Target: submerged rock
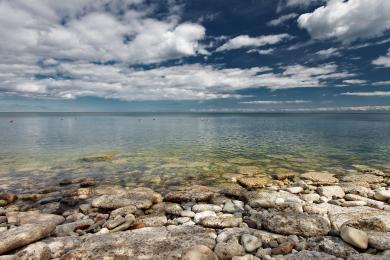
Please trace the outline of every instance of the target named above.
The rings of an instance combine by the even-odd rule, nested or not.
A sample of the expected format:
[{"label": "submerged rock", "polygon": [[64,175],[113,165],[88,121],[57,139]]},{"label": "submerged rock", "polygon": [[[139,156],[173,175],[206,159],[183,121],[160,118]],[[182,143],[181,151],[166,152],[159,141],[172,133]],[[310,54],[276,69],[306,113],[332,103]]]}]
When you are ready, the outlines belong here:
[{"label": "submerged rock", "polygon": [[335,175],[327,172],[308,172],[306,173],[305,173],[300,176],[301,178],[313,181],[315,183],[325,185],[333,184],[338,182],[338,179],[333,176]]},{"label": "submerged rock", "polygon": [[240,177],[242,178],[238,178],[238,182],[242,185],[248,188],[256,188],[265,187],[270,184],[272,183],[272,179],[268,177]]},{"label": "submerged rock", "polygon": [[210,200],[214,194],[214,193],[210,191],[208,187],[198,185],[194,185],[194,186],[187,187],[181,190],[173,191],[169,192],[165,197],[165,201],[174,202],[186,202],[191,201],[202,202],[206,202]]}]

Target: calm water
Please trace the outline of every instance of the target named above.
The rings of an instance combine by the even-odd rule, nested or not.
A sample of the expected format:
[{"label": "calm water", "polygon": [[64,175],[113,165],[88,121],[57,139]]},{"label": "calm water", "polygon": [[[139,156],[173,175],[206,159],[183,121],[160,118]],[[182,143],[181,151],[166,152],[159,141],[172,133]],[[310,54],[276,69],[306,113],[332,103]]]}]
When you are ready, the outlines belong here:
[{"label": "calm water", "polygon": [[186,183],[217,183],[224,182],[241,173],[245,173],[246,166],[256,166],[256,172],[269,174],[280,171],[294,171],[299,173],[309,170],[323,170],[346,172],[355,164],[362,164],[390,171],[390,114],[144,114],[112,113],[100,114],[78,113],[0,113],[0,188],[13,189],[43,185],[67,177],[94,176],[103,182],[117,183],[130,186],[145,185],[161,187]]}]

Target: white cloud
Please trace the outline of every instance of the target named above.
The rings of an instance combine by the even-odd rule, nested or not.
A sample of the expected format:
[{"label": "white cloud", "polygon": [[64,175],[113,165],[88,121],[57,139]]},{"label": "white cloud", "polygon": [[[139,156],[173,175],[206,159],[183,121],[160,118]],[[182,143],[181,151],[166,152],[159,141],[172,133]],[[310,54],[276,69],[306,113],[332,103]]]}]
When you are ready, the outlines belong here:
[{"label": "white cloud", "polygon": [[[82,62],[64,62],[60,64],[43,68],[38,65],[14,64],[0,64],[0,92],[36,97],[59,98],[75,98],[85,96],[92,96],[125,100],[201,100],[227,98],[238,98],[236,91],[249,88],[286,89],[300,87],[321,87],[328,86],[328,80],[349,78],[355,75],[339,70],[335,64],[324,64],[317,67],[308,67],[297,65],[280,68],[281,72],[276,72],[272,69],[267,67],[254,67],[245,69],[237,68],[220,68],[216,66],[196,64],[154,68],[150,69],[133,69],[122,63],[105,65]],[[44,76],[40,79],[34,76],[38,74]]]},{"label": "white cloud", "polygon": [[206,52],[200,42],[205,36],[205,28],[199,24],[191,23],[180,23],[176,13],[178,8],[172,4],[172,13],[163,19],[158,19],[151,18],[152,11],[142,4],[143,0],[100,0],[62,1],[34,0],[30,1],[15,0],[13,1],[0,1],[0,35],[2,35],[2,43],[0,47],[0,60],[11,60],[13,56],[24,57],[31,61],[64,59],[92,61],[107,61],[114,60],[131,64],[140,63],[152,63],[180,57],[190,56]]},{"label": "white cloud", "polygon": [[378,86],[390,86],[390,81],[381,81],[377,82],[375,82],[371,85]]},{"label": "white cloud", "polygon": [[287,1],[286,5],[289,6],[306,6],[320,2],[323,2],[327,0],[287,0]]},{"label": "white cloud", "polygon": [[269,55],[273,53],[274,53],[275,49],[273,48],[269,48],[267,49],[251,49],[246,52],[249,53],[256,53],[260,55]]},{"label": "white cloud", "polygon": [[313,38],[318,39],[335,38],[345,42],[349,42],[358,39],[370,38],[383,35],[384,31],[390,28],[390,1],[386,0],[329,0],[326,6],[319,7],[311,13],[302,14],[298,19],[299,26],[307,30]]},{"label": "white cloud", "polygon": [[282,24],[287,21],[297,17],[299,15],[295,13],[290,13],[292,14],[283,15],[277,18],[278,19],[271,20],[271,21],[267,23],[267,25],[272,26],[278,26]]},{"label": "white cloud", "polygon": [[260,104],[265,105],[282,104],[300,104],[311,103],[311,101],[301,100],[282,100],[278,101],[262,100],[256,100],[258,101],[253,101],[239,102],[242,104]]},{"label": "white cloud", "polygon": [[341,95],[351,96],[355,96],[372,97],[390,97],[390,91],[374,91],[372,92],[349,92],[341,93]]},{"label": "white cloud", "polygon": [[251,37],[247,35],[241,35],[231,39],[217,49],[217,51],[224,51],[228,50],[244,48],[249,47],[257,47],[275,44],[287,39],[291,37],[290,35],[286,34],[277,34],[275,35],[270,35],[255,37]]},{"label": "white cloud", "polygon": [[338,49],[332,47],[332,48],[321,50],[315,53],[316,54],[325,58],[337,56],[341,55],[340,54],[338,50]]},{"label": "white cloud", "polygon": [[372,62],[372,64],[385,67],[390,67],[390,49],[389,49],[387,54],[376,59]]},{"label": "white cloud", "polygon": [[349,79],[347,80],[343,80],[343,83],[355,85],[359,85],[367,83],[367,81],[366,80],[354,79]]}]

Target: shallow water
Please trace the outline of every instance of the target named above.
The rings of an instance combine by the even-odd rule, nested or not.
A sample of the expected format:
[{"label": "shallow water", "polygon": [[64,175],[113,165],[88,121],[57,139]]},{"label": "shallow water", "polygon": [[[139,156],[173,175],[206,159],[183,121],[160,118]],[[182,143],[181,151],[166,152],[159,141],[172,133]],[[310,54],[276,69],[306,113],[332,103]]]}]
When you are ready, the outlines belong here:
[{"label": "shallow water", "polygon": [[276,172],[291,171],[299,173],[309,170],[326,170],[345,174],[356,163],[390,171],[390,114],[189,114],[83,113],[0,113],[0,188],[9,189],[22,189],[49,185],[63,178],[86,176],[94,176],[103,182],[114,183],[129,186],[147,185],[156,188],[193,183],[206,184],[215,184],[228,181],[239,174],[271,174]]}]

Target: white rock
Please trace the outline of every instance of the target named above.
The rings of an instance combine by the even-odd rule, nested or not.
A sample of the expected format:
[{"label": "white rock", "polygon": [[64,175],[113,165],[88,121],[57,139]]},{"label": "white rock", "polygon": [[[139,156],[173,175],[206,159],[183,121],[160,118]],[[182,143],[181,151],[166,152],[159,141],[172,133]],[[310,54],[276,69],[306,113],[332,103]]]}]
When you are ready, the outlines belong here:
[{"label": "white rock", "polygon": [[317,192],[322,196],[324,196],[328,198],[333,198],[331,197],[335,196],[339,198],[343,198],[345,195],[344,190],[339,186],[321,186],[323,187],[318,187]]},{"label": "white rock", "polygon": [[193,212],[197,213],[205,211],[209,211],[218,212],[222,211],[222,208],[220,206],[212,204],[197,204],[193,206],[192,209]]},{"label": "white rock", "polygon": [[343,240],[348,243],[356,247],[363,249],[367,249],[368,245],[368,237],[366,232],[350,227],[346,225],[343,225],[340,229],[340,235]]},{"label": "white rock", "polygon": [[308,194],[305,194],[301,195],[302,199],[307,202],[312,203],[315,201],[318,201],[320,199],[320,195],[319,195],[316,193],[312,193]]},{"label": "white rock", "polygon": [[377,190],[375,193],[374,197],[376,200],[385,201],[390,199],[390,190]]},{"label": "white rock", "polygon": [[194,217],[194,222],[197,223],[203,218],[212,216],[216,216],[216,213],[213,211],[205,211],[197,213],[196,213]]},{"label": "white rock", "polygon": [[183,211],[182,211],[180,215],[183,217],[189,217],[191,218],[195,216],[195,213],[189,210],[185,210]]},{"label": "white rock", "polygon": [[241,243],[247,252],[252,252],[259,248],[262,244],[260,240],[256,237],[252,235],[246,234],[245,234],[241,236]]},{"label": "white rock", "polygon": [[291,193],[296,194],[301,193],[303,190],[303,188],[298,186],[299,187],[288,187],[286,190]]},{"label": "white rock", "polygon": [[109,230],[107,228],[103,228],[98,232],[96,233],[101,234],[105,234],[109,233]]}]

